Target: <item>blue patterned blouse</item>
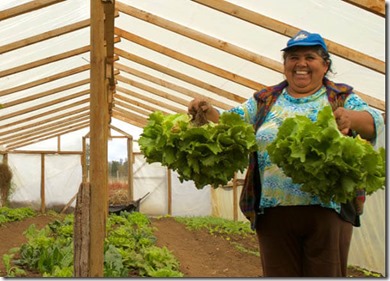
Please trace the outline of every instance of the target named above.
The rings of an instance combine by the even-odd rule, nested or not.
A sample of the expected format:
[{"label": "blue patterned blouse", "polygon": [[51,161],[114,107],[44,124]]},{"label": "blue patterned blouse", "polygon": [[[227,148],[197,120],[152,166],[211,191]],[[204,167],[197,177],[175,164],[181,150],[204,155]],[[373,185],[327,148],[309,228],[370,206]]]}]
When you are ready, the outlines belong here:
[{"label": "blue patterned blouse", "polygon": [[[266,146],[272,142],[276,137],[279,127],[286,118],[298,115],[307,115],[311,120],[315,121],[318,113],[323,107],[329,105],[325,87],[323,87],[318,91],[310,96],[299,98],[295,98],[289,95],[285,88],[271,109],[262,125],[256,133],[256,137],[259,148],[258,159],[260,176],[262,187],[262,192],[260,204],[260,208],[265,208],[279,206],[306,205],[319,205],[335,209],[338,213],[340,210],[340,205],[334,202],[324,204],[318,197],[306,192],[300,191],[300,185],[292,183],[292,179],[284,175],[283,171],[270,161]],[[350,109],[361,111],[367,111],[373,116],[375,124],[377,135],[384,129],[384,122],[380,112],[372,108],[356,94],[353,93],[346,99],[344,107]],[[244,103],[227,111],[238,113],[246,121],[253,124],[256,116],[257,106],[255,99],[251,97]],[[375,144],[376,138],[371,142]]]}]

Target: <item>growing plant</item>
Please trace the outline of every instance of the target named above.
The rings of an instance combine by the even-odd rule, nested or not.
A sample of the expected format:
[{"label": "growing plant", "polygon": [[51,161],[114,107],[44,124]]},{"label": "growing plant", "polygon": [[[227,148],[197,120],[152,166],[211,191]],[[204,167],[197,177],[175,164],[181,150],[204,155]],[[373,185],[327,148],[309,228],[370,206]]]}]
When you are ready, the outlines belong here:
[{"label": "growing plant", "polygon": [[[109,214],[107,225],[107,234],[104,246],[104,277],[127,277],[131,276],[154,277],[181,277],[182,275],[179,270],[179,263],[168,249],[162,249],[155,246],[156,239],[153,235],[153,229],[150,225],[149,219],[144,215],[138,212],[121,212],[121,215]],[[20,258],[14,261],[14,265],[12,267],[10,260],[13,256],[6,256],[2,258],[6,262],[11,274],[21,268],[38,271],[45,277],[73,277],[73,223],[74,219],[73,214],[69,214],[62,220],[56,220],[40,230],[34,225],[31,225],[25,233],[28,242],[22,245],[18,250]]]},{"label": "growing plant", "polygon": [[5,223],[22,220],[26,218],[31,217],[36,215],[36,211],[28,207],[18,208],[0,207],[0,226]]},{"label": "growing plant", "polygon": [[200,229],[202,228],[207,229],[210,234],[214,234],[214,233],[218,234],[239,235],[243,236],[250,235],[254,234],[254,232],[251,228],[249,222],[237,221],[230,220],[222,218],[207,216],[201,217],[175,217],[175,220],[184,224],[185,224],[188,229]]},{"label": "growing plant", "polygon": [[14,258],[14,254],[13,253],[11,254],[4,254],[2,258],[3,259],[3,263],[5,267],[6,273],[6,277],[10,277],[25,276],[26,274],[25,270],[24,270],[19,267],[15,265],[12,265],[12,259]]}]

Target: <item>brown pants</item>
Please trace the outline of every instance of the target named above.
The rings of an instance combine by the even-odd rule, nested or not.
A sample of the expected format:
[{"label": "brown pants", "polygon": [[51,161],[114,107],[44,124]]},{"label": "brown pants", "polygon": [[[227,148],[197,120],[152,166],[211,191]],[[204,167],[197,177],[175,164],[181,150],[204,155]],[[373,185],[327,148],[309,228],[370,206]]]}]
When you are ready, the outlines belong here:
[{"label": "brown pants", "polygon": [[264,277],[345,277],[347,273],[347,264],[349,248],[352,235],[353,225],[341,219],[337,213],[330,209],[317,206],[285,206],[285,207],[266,208],[264,214],[260,215],[256,229],[260,247],[260,253]]}]

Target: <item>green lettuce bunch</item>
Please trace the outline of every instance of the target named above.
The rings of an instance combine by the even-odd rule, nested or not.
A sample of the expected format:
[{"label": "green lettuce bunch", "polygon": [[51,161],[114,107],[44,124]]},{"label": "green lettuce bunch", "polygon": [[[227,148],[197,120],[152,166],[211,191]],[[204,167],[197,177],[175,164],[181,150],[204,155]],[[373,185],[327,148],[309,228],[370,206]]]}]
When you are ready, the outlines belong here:
[{"label": "green lettuce bunch", "polygon": [[191,117],[186,114],[179,114],[164,115],[161,111],[156,111],[149,115],[148,123],[144,128],[138,142],[141,150],[148,163],[158,162],[167,167],[177,172],[182,183],[185,180],[193,180],[197,188],[200,189],[209,184],[216,188],[219,185],[224,185],[233,178],[235,172],[239,171],[243,172],[247,168],[248,162],[248,154],[256,150],[257,146],[253,127],[242,120],[238,114],[229,112],[222,113],[220,117],[219,123],[210,123],[200,126],[196,126],[191,123]]},{"label": "green lettuce bunch", "polygon": [[294,183],[302,184],[301,189],[318,196],[324,202],[332,201],[343,203],[354,198],[357,190],[361,189],[365,190],[368,196],[379,189],[383,189],[385,184],[385,150],[382,146],[378,151],[370,143],[359,136],[355,137],[344,136],[337,128],[337,124],[330,106],[328,106],[319,112],[317,122],[312,122],[307,116],[296,116],[285,120],[280,127],[276,138],[267,148],[271,161],[283,169],[286,175],[292,178]]}]

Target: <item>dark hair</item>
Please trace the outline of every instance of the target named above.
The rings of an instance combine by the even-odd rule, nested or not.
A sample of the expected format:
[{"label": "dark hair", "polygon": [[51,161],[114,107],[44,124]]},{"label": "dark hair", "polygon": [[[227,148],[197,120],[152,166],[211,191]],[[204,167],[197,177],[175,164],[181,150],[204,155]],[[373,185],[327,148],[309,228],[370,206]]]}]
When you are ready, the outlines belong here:
[{"label": "dark hair", "polygon": [[285,61],[288,55],[298,49],[305,48],[309,48],[315,51],[324,61],[329,63],[328,69],[325,74],[326,76],[329,71],[332,73],[334,73],[331,67],[332,65],[332,61],[330,58],[330,54],[321,47],[321,46],[318,45],[314,46],[296,46],[286,49],[283,53],[283,60]]}]

